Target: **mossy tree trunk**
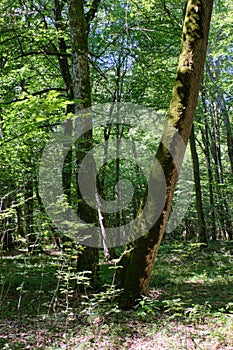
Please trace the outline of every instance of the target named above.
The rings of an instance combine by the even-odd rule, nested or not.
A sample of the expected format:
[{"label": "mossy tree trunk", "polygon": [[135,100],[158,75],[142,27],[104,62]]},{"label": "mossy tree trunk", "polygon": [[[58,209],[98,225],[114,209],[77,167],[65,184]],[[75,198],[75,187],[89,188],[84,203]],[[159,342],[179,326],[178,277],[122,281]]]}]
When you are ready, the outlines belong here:
[{"label": "mossy tree trunk", "polygon": [[[145,231],[142,223],[134,230],[140,230],[142,235],[135,243],[129,252],[124,254],[118,264],[119,268],[115,278],[116,283],[123,291],[120,297],[119,304],[121,308],[131,308],[137,298],[141,295],[148,294],[150,278],[159,246],[168,220],[175,188],[177,181],[180,168],[190,134],[197,104],[198,96],[203,74],[204,64],[206,56],[207,45],[210,22],[213,4],[213,0],[189,0],[187,6],[183,28],[182,45],[181,52],[168,115],[168,121],[163,133],[161,142],[158,148],[156,156],[163,170],[164,175],[159,173],[156,167],[156,161],[152,170],[149,181],[152,188],[158,186],[162,183],[162,177],[165,176],[167,186],[164,201],[163,209],[157,221],[150,229]],[[152,216],[157,201],[162,199],[155,198],[149,190],[145,199]],[[180,137],[184,140],[180,143]]]},{"label": "mossy tree trunk", "polygon": [[[68,12],[72,51],[72,84],[73,96],[75,100],[75,113],[78,116],[82,110],[89,108],[91,105],[91,95],[90,76],[88,60],[88,35],[89,37],[90,24],[94,17],[100,4],[100,0],[93,0],[92,4],[89,5],[89,10],[84,8],[84,0],[68,0]],[[87,223],[93,223],[97,221],[96,213],[91,207],[87,205],[83,199],[79,188],[78,177],[78,172],[83,159],[92,147],[92,121],[90,116],[87,115],[76,118],[76,134],[79,135],[76,145],[77,185],[78,209],[78,217]],[[95,283],[97,277],[98,253],[98,249],[90,247],[84,247],[83,251],[78,258],[78,263],[77,265],[78,271],[91,271],[92,273],[91,280]],[[83,130],[88,130],[87,132],[83,132]]]}]

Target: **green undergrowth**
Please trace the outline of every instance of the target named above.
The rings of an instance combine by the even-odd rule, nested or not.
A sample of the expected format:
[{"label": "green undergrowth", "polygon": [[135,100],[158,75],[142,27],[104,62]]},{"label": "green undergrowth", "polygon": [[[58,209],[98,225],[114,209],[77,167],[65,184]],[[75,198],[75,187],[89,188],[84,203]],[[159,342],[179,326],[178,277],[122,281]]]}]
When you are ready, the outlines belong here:
[{"label": "green undergrowth", "polygon": [[[216,243],[201,251],[197,244],[165,244],[161,245],[151,280],[150,295],[139,300],[131,311],[121,311],[113,299],[118,292],[112,287],[112,278],[115,268],[114,261],[110,264],[102,261],[100,267],[100,284],[94,291],[88,287],[89,281],[89,273],[77,275],[75,271],[75,258],[68,254],[28,256],[24,253],[2,254],[0,258],[0,349],[143,349],[233,349],[233,249],[230,243]],[[81,284],[84,291],[81,297],[77,290]]]}]

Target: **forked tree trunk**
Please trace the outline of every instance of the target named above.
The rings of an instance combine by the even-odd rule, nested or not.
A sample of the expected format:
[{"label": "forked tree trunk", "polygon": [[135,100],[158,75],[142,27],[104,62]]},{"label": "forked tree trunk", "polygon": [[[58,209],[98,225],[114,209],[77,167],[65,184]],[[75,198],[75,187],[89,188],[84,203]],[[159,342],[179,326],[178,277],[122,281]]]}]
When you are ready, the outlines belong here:
[{"label": "forked tree trunk", "polygon": [[[121,257],[118,264],[118,273],[116,273],[116,283],[123,291],[120,297],[119,304],[121,308],[130,308],[134,303],[136,298],[143,294],[148,294],[149,284],[150,278],[159,246],[167,223],[180,168],[190,134],[195,113],[199,91],[202,79],[207,47],[208,35],[213,4],[213,0],[189,0],[187,6],[183,29],[182,46],[178,67],[176,79],[173,89],[172,97],[168,114],[168,123],[164,130],[162,137],[156,156],[162,167],[167,184],[164,207],[156,223],[147,232],[143,227],[143,223],[134,229],[141,232],[142,236],[136,241],[132,248]],[[159,174],[155,163],[149,179],[152,189],[162,183],[163,174]],[[148,195],[144,200],[147,204],[152,217],[156,206],[156,202],[162,198],[154,198],[153,194],[148,191]],[[183,146],[180,140],[179,134],[183,140]]]}]

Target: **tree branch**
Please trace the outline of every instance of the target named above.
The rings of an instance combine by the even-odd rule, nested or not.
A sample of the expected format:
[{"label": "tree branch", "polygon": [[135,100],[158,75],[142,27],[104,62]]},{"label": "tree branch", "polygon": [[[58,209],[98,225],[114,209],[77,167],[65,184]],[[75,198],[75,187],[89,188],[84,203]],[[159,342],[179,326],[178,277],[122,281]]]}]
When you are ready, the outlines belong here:
[{"label": "tree branch", "polygon": [[23,57],[37,55],[42,55],[53,56],[57,56],[62,57],[60,56],[67,57],[71,57],[71,54],[65,52],[53,51],[48,51],[42,50],[44,51],[37,51],[21,52],[23,53],[15,58],[17,59]]},{"label": "tree branch", "polygon": [[86,19],[88,22],[89,23],[93,20],[97,12],[99,4],[100,4],[101,0],[93,0],[93,2],[91,6],[90,5],[90,9],[86,15]]},{"label": "tree branch", "polygon": [[4,105],[8,105],[13,103],[20,102],[26,100],[30,98],[30,96],[37,96],[50,91],[57,91],[66,92],[66,89],[64,88],[47,88],[42,90],[29,94],[29,96],[21,99],[17,99],[10,101],[1,101],[0,104]]}]

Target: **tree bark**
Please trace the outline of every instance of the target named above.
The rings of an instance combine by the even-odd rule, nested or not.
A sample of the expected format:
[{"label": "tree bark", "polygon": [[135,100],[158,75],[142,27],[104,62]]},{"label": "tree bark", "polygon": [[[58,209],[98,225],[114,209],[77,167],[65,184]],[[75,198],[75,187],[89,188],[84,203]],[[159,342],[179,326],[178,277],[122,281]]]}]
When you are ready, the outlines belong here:
[{"label": "tree bark", "polygon": [[[143,227],[143,221],[136,229],[141,231],[142,235],[135,243],[132,249],[119,260],[119,274],[116,274],[116,282],[119,287],[123,289],[119,302],[120,307],[126,309],[131,307],[139,296],[143,294],[148,294],[149,284],[150,278],[159,246],[167,223],[176,184],[180,168],[190,134],[196,108],[200,86],[202,79],[205,60],[210,22],[213,4],[213,0],[189,0],[187,6],[183,29],[182,45],[176,79],[173,89],[172,97],[168,114],[168,123],[164,130],[162,137],[156,156],[162,167],[164,175],[160,175],[155,164],[152,170],[149,181],[154,187],[159,186],[162,182],[161,176],[165,176],[167,186],[164,200],[165,202],[162,212],[155,224],[146,233]],[[143,202],[147,201],[148,207],[152,216],[156,207],[156,201],[161,199],[155,198],[149,190],[147,196]],[[180,142],[178,134],[182,137],[184,146]]]}]

